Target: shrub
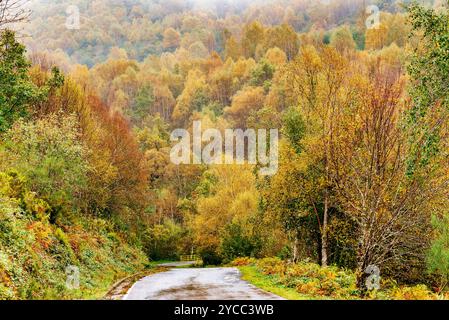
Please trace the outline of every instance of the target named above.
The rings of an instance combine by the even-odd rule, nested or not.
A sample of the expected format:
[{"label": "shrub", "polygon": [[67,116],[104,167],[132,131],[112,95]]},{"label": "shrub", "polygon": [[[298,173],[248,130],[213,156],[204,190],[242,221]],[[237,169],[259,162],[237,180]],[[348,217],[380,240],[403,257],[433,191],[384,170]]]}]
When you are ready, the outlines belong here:
[{"label": "shrub", "polygon": [[433,300],[437,299],[437,296],[429,291],[427,287],[424,285],[416,285],[418,286],[410,287],[401,287],[395,288],[391,291],[390,295],[392,299],[399,300]]},{"label": "shrub", "polygon": [[353,299],[358,297],[358,292],[355,284],[357,279],[353,273],[341,270],[335,267],[329,267],[323,268],[316,264],[307,262],[303,262],[295,264],[285,262],[277,258],[268,258],[257,261],[256,266],[265,274],[275,278],[278,284],[285,287],[296,289],[299,293],[319,298],[327,297],[335,299]]},{"label": "shrub", "polygon": [[428,253],[427,262],[429,271],[439,276],[439,288],[445,288],[449,282],[449,231],[448,227],[449,223],[449,216],[444,216],[441,218],[434,216],[432,220],[433,227],[434,227],[436,236],[434,240]]},{"label": "shrub", "polygon": [[288,260],[292,258],[293,256],[292,251],[290,246],[287,245],[283,247],[282,248],[277,255],[278,258],[282,260]]},{"label": "shrub", "polygon": [[231,266],[235,266],[236,267],[252,265],[256,263],[256,260],[253,258],[244,257],[240,257],[233,260],[230,264]]},{"label": "shrub", "polygon": [[88,165],[85,156],[87,151],[80,141],[77,129],[77,121],[75,116],[65,116],[51,115],[46,118],[31,122],[20,120],[5,134],[4,152],[0,166],[0,170],[14,168],[25,176],[28,189],[36,193],[38,197],[45,200],[52,208],[52,220],[54,221],[61,212],[69,212],[75,207],[81,207],[81,195],[86,185]]},{"label": "shrub", "polygon": [[153,260],[170,259],[177,259],[180,255],[181,240],[185,234],[181,227],[173,221],[169,219],[166,219],[163,224],[156,225],[148,229],[144,237],[144,246],[149,258]]},{"label": "shrub", "polygon": [[399,300],[429,300],[438,299],[437,295],[432,293],[425,285],[420,285],[412,287],[398,286],[396,282],[392,280],[386,279],[381,279],[381,289],[368,292],[366,296],[362,296],[356,285],[356,276],[354,272],[338,268],[334,266],[326,267],[322,267],[317,264],[305,261],[298,263],[288,263],[277,258],[267,258],[255,261],[247,258],[243,258],[234,260],[233,265],[242,266],[253,264],[258,268],[260,272],[271,278],[278,286],[292,288],[298,292],[314,299],[371,299],[388,300],[392,299]]},{"label": "shrub", "polygon": [[266,258],[258,261],[257,265],[264,273],[268,275],[273,274],[283,273],[284,269],[284,262],[280,259],[276,257],[277,258]]},{"label": "shrub", "polygon": [[225,261],[231,261],[237,257],[256,256],[260,249],[260,243],[257,238],[251,237],[244,234],[242,227],[238,224],[232,223],[225,228],[222,242],[221,247],[221,253]]},{"label": "shrub", "polygon": [[214,250],[209,250],[205,249],[207,250],[203,250],[200,254],[204,266],[215,266],[220,265],[223,261],[222,257],[217,254]]},{"label": "shrub", "polygon": [[37,197],[36,193],[32,192],[26,192],[23,199],[24,204],[24,208],[27,213],[40,220],[44,221],[48,221],[51,208],[47,202]]}]

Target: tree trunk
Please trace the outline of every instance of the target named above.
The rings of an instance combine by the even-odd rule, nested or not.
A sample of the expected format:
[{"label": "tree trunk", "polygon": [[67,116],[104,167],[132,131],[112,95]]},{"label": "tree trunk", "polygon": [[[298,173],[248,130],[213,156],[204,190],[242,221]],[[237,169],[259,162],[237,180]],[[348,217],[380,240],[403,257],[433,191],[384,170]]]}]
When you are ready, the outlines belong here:
[{"label": "tree trunk", "polygon": [[366,267],[363,263],[359,263],[356,273],[356,281],[357,287],[360,291],[363,297],[368,291],[367,289],[366,281],[369,275],[365,273]]},{"label": "tree trunk", "polygon": [[296,233],[293,247],[293,262],[295,263],[299,261],[299,249],[298,251],[299,241],[298,236]]},{"label": "tree trunk", "polygon": [[365,272],[367,266],[366,263],[365,249],[366,237],[366,231],[365,225],[362,225],[361,228],[362,229],[361,233],[361,237],[359,240],[357,255],[357,268],[356,272],[357,280],[357,286],[358,288],[362,293],[363,296],[366,292],[366,285],[365,283],[367,278],[367,274]]},{"label": "tree trunk", "polygon": [[328,199],[328,192],[326,188],[325,192],[324,201],[324,211],[322,229],[322,235],[321,242],[322,240],[321,253],[321,265],[325,268],[328,264],[328,239],[327,235],[328,215],[329,208]]}]

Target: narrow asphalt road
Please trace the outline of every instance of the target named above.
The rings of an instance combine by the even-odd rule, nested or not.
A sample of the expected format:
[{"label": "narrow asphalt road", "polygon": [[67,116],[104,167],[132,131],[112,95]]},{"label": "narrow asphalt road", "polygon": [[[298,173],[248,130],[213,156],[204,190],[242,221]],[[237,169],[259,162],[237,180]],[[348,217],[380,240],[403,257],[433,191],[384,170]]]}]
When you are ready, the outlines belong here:
[{"label": "narrow asphalt road", "polygon": [[261,290],[241,279],[241,274],[237,268],[182,268],[180,269],[172,269],[166,272],[155,274],[144,278],[135,283],[124,297],[123,300],[281,300],[282,298],[270,293]]}]

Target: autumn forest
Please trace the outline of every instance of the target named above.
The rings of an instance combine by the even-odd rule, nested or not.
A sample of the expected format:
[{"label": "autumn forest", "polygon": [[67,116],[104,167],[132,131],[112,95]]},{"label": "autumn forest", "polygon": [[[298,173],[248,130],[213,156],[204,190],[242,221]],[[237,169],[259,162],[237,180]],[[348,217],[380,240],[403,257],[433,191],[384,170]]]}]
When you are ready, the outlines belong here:
[{"label": "autumn forest", "polygon": [[[449,1],[337,0],[184,1],[180,0],[0,0],[0,299],[99,299],[117,280],[144,270],[153,270],[157,261],[178,261],[184,256],[194,256],[204,266],[235,266],[247,277],[261,279],[264,289],[290,299],[449,299]],[[230,128],[245,130],[279,129],[277,172],[268,176],[260,174],[261,163],[173,163],[174,129],[184,129],[194,135],[194,123],[200,122],[203,130],[225,133]],[[75,266],[80,275],[77,291],[66,286],[67,266]]]}]

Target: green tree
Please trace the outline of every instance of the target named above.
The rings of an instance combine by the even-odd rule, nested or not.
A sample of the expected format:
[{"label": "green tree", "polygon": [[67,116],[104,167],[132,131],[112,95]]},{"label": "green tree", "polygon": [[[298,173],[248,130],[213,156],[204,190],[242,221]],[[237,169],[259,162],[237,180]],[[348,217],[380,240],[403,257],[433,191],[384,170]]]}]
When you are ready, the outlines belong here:
[{"label": "green tree", "polygon": [[259,62],[259,63],[256,67],[256,68],[252,70],[251,75],[250,85],[253,86],[259,86],[263,87],[267,89],[271,86],[271,81],[274,75],[275,69],[275,67],[266,60],[264,59]]},{"label": "green tree", "polygon": [[153,89],[150,85],[146,85],[141,88],[137,92],[135,100],[130,111],[130,115],[131,121],[135,124],[141,124],[143,120],[149,116],[153,112],[152,108],[155,101],[154,92],[153,94]]},{"label": "green tree", "polygon": [[330,44],[334,47],[342,54],[347,54],[347,53],[355,50],[356,46],[356,44],[353,38],[353,34],[348,26],[343,26],[334,31],[331,36],[330,40]]},{"label": "green tree", "polygon": [[[427,9],[414,3],[408,7],[410,20],[414,34],[420,38],[420,43],[415,50],[415,54],[408,69],[412,82],[410,93],[412,100],[412,105],[407,115],[407,124],[406,129],[409,137],[408,144],[407,173],[409,179],[415,179],[419,182],[420,192],[430,179],[440,182],[433,185],[431,190],[434,197],[447,190],[448,181],[447,172],[447,128],[449,109],[449,14],[446,10],[438,12],[432,9]],[[427,263],[430,271],[440,275],[441,289],[445,288],[448,282],[449,269],[448,260],[448,240],[447,193],[440,195],[443,201],[439,201],[440,205],[432,208],[433,217],[432,222],[436,236],[429,251]]]},{"label": "green tree", "polygon": [[256,236],[249,236],[245,234],[244,226],[237,223],[232,223],[226,226],[222,236],[223,238],[221,246],[221,250],[223,258],[227,261],[231,261],[236,258],[243,257],[252,257],[257,256],[261,249],[261,240]]},{"label": "green tree", "polygon": [[448,21],[449,17],[448,12],[438,13],[431,9],[426,9],[415,3],[408,8],[414,33],[421,37],[420,46],[415,49],[415,54],[408,70],[412,80],[410,94],[413,102],[408,117],[408,126],[410,130],[410,149],[408,169],[409,176],[417,174],[420,169],[424,169],[440,151],[440,138],[442,126],[448,120],[449,102],[449,27]]},{"label": "green tree", "polygon": [[86,186],[88,165],[86,159],[87,150],[81,142],[77,127],[78,123],[74,115],[59,117],[55,114],[33,122],[26,122],[20,119],[5,135],[4,150],[0,155],[1,162],[0,169],[4,170],[12,168],[17,170],[25,176],[30,190],[49,203],[52,209],[51,218],[54,222],[60,213],[69,213],[72,209],[81,207],[82,195]]},{"label": "green tree", "polygon": [[283,133],[289,141],[290,143],[298,154],[301,153],[301,140],[304,138],[306,127],[304,120],[300,112],[295,108],[289,108],[286,112],[283,118],[284,127],[283,128]]},{"label": "green tree", "polygon": [[24,46],[16,41],[14,32],[5,29],[0,35],[0,133],[6,131],[17,119],[26,115],[28,107],[35,101],[42,97],[37,87],[29,80],[28,71],[30,65],[25,56],[26,50]]},{"label": "green tree", "polygon": [[428,264],[429,271],[438,275],[440,279],[439,286],[441,290],[444,290],[449,282],[449,227],[448,229],[449,221],[449,216],[446,215],[440,218],[436,216],[433,217],[432,224],[436,231],[436,238],[431,247],[429,251],[427,262]]},{"label": "green tree", "polygon": [[255,58],[256,56],[256,51],[259,44],[263,43],[265,35],[265,31],[264,27],[261,23],[256,21],[249,24],[244,27],[242,41],[242,47],[243,53],[245,57],[250,58],[248,57]]}]

